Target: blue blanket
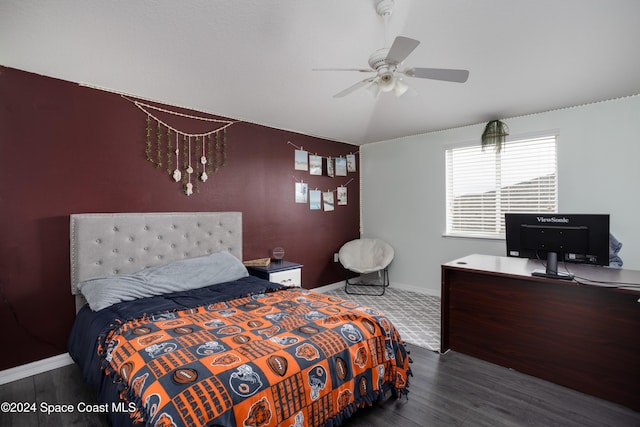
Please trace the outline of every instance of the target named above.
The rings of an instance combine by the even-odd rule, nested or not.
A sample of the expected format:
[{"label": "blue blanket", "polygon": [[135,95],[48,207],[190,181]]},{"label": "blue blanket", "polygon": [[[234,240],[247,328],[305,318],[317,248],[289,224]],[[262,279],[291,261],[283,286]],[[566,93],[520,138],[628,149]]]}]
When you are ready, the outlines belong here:
[{"label": "blue blanket", "polygon": [[[160,312],[175,311],[201,305],[225,301],[247,295],[265,292],[274,289],[282,288],[282,286],[253,276],[248,276],[232,282],[224,283],[196,289],[134,300],[115,304],[94,313],[87,304],[78,312],[70,334],[68,345],[69,353],[75,362],[81,367],[84,381],[97,389],[99,402],[116,402],[120,400],[117,388],[101,370],[102,358],[98,356],[99,340],[105,337],[112,328],[129,320]],[[132,425],[127,412],[121,413],[109,413],[113,426]]]}]

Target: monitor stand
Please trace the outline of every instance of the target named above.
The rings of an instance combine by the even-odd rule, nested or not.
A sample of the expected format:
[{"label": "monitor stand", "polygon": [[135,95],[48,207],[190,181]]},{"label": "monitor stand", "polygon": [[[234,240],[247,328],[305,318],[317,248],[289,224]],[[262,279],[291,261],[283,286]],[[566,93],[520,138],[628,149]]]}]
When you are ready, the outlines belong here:
[{"label": "monitor stand", "polygon": [[558,261],[558,252],[547,252],[547,260],[546,271],[536,271],[532,272],[532,276],[549,278],[565,280],[573,280],[574,277],[573,274],[565,273],[558,273],[557,269]]}]

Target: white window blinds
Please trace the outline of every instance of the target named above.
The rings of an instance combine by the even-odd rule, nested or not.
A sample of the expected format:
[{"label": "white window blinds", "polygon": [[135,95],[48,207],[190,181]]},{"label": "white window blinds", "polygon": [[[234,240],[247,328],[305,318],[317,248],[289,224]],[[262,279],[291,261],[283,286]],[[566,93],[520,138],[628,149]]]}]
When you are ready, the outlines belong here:
[{"label": "white window blinds", "polygon": [[483,151],[479,145],[446,149],[446,195],[447,199],[446,226],[446,233],[452,235],[496,237],[504,237],[504,212],[557,212],[557,185],[556,136],[507,141],[499,154],[491,146]]}]

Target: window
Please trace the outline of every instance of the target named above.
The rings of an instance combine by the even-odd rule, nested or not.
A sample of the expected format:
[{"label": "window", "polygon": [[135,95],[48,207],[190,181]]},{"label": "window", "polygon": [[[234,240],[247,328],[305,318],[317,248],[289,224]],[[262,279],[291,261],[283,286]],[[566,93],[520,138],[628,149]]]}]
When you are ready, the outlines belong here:
[{"label": "window", "polygon": [[446,189],[447,205],[446,220],[446,234],[451,235],[504,238],[504,212],[557,212],[557,181],[556,136],[541,137],[508,141],[503,146],[502,151],[498,153],[491,147],[484,150],[478,145],[450,148],[446,150]]}]

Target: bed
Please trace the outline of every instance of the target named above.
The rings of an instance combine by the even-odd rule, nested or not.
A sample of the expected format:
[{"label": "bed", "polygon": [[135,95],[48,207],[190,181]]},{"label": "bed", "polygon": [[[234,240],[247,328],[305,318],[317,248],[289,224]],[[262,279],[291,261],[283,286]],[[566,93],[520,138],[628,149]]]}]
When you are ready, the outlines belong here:
[{"label": "bed", "polygon": [[70,217],[71,260],[71,290],[76,299],[77,314],[69,339],[69,353],[81,368],[84,380],[97,389],[98,409],[107,413],[113,426],[138,425],[167,426],[337,426],[361,408],[391,397],[400,398],[408,393],[409,357],[397,330],[383,314],[358,304],[301,288],[289,288],[249,275],[242,264],[242,215],[238,212],[206,212],[202,213],[149,213],[75,214]]}]

